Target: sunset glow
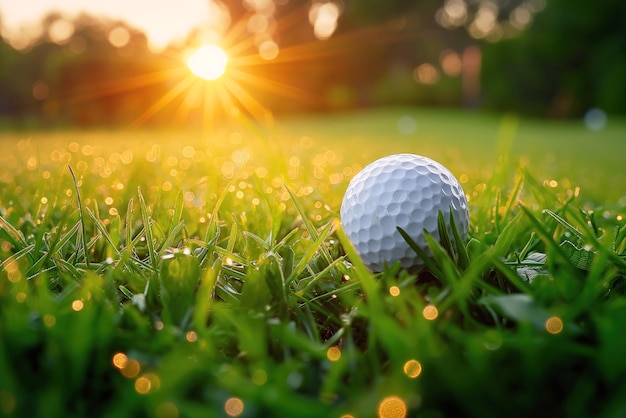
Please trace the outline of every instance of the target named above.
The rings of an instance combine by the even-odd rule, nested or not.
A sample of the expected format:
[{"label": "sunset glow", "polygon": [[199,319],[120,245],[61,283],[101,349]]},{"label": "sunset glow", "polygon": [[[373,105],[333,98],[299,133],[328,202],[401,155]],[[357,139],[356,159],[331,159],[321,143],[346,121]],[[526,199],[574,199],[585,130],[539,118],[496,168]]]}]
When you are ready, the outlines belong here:
[{"label": "sunset glow", "polygon": [[224,74],[228,62],[228,58],[225,52],[220,48],[214,45],[207,45],[200,48],[191,54],[187,62],[189,69],[198,77],[208,80],[214,80],[220,77]]},{"label": "sunset glow", "polygon": [[[90,51],[100,51],[107,56],[101,77],[81,77],[81,82],[69,82],[61,89],[45,77],[32,81],[30,90],[33,98],[48,111],[51,120],[63,112],[82,123],[93,123],[99,117],[97,109],[121,109],[125,106],[138,112],[135,118],[130,111],[112,111],[111,119],[128,121],[130,127],[139,127],[149,123],[162,123],[200,126],[210,130],[219,120],[248,119],[267,124],[273,123],[273,104],[284,108],[291,107],[324,106],[330,96],[313,88],[308,78],[321,77],[313,64],[351,53],[355,44],[367,39],[383,42],[390,36],[387,23],[335,36],[339,18],[344,12],[340,2],[331,1],[306,3],[298,7],[287,6],[279,0],[242,0],[248,10],[241,13],[231,10],[221,2],[201,0],[181,0],[185,6],[172,9],[166,0],[133,0],[132,5],[123,0],[95,3],[85,0],[24,0],[21,6],[9,0],[0,0],[0,36],[17,50],[28,52],[48,42],[74,56]],[[63,73],[92,74],[85,69],[93,64],[89,59],[68,61]],[[51,10],[52,5],[59,5],[45,24],[31,25],[23,22],[43,21],[46,14],[32,5],[42,1],[43,10]],[[157,4],[162,5],[157,13],[144,13]],[[128,75],[122,68],[119,58],[127,61]],[[80,17],[85,12],[91,17]],[[291,39],[285,44],[280,39]]]}]

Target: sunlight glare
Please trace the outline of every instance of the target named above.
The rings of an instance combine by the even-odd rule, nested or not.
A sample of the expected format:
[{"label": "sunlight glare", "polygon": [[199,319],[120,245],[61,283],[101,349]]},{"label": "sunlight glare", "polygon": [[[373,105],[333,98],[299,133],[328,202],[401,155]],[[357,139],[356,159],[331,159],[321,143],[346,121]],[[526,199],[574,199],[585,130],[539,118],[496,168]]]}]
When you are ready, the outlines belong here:
[{"label": "sunlight glare", "polygon": [[187,62],[189,69],[198,77],[208,80],[214,80],[220,77],[224,74],[228,60],[226,53],[220,48],[214,45],[205,45],[190,55],[190,56]]}]

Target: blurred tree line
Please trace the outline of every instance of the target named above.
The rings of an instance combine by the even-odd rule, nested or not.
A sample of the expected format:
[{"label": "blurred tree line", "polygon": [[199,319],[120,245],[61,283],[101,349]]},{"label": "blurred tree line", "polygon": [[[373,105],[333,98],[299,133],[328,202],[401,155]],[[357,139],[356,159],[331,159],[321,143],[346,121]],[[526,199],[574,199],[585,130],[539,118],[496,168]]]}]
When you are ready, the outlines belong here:
[{"label": "blurred tree line", "polygon": [[[5,123],[57,125],[65,124],[92,125],[127,122],[129,117],[150,102],[158,99],[160,92],[142,83],[131,84],[131,80],[161,71],[168,61],[149,52],[146,36],[122,22],[104,21],[92,16],[82,15],[70,23],[58,14],[54,13],[47,16],[42,23],[42,37],[20,52],[4,42],[0,43],[0,111]],[[115,47],[109,40],[112,28],[119,28],[127,39],[122,47]],[[69,24],[72,32],[68,38],[58,39],[59,25]]]},{"label": "blurred tree line", "polygon": [[[219,3],[228,14],[229,29],[225,31],[231,42],[249,47],[243,54],[263,54],[269,40],[279,47],[276,54],[242,69],[262,81],[241,85],[250,95],[273,112],[322,111],[384,105],[477,106],[561,117],[576,117],[595,106],[611,113],[626,113],[626,26],[623,22],[626,4],[613,0],[592,3],[584,0],[445,0],[422,2],[363,0],[223,0]],[[203,43],[203,31],[192,32],[185,45],[173,45],[158,53],[150,50],[146,36],[123,22],[82,15],[70,21],[58,14],[50,14],[42,23],[42,35],[20,51],[0,41],[0,116],[4,121],[56,125],[101,125],[130,123],[156,104],[168,99],[145,123],[170,124],[188,103],[186,96],[171,94],[188,74],[182,58],[184,47]],[[186,123],[202,120],[199,109],[185,111]],[[304,93],[284,95],[280,91],[293,89]],[[72,30],[63,32],[63,23]]]},{"label": "blurred tree line", "polygon": [[583,0],[548,0],[545,9],[537,15],[530,29],[513,39],[484,45],[483,97],[485,105],[493,108],[520,111],[542,116],[563,117],[579,116],[591,108],[599,108],[606,112],[614,114],[626,114],[626,1],[606,0],[594,2]]}]

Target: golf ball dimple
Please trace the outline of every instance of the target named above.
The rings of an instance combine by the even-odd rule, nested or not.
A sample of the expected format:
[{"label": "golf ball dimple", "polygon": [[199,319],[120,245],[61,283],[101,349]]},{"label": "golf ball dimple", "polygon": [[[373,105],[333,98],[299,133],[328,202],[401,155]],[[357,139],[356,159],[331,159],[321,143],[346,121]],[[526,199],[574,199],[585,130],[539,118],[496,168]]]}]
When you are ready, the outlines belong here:
[{"label": "golf ball dimple", "polygon": [[444,218],[448,223],[452,210],[461,238],[465,239],[469,229],[469,213],[467,199],[459,182],[449,170],[439,163],[427,157],[411,154],[398,154],[384,157],[369,164],[352,179],[345,193],[340,211],[342,227],[364,263],[373,271],[382,271],[385,264],[392,264],[398,261],[404,269],[419,266],[424,263],[408,245],[396,228],[399,227],[406,231],[427,254],[431,254],[425,242],[424,230],[428,231],[436,240],[440,239],[437,220],[439,211],[443,212]]}]

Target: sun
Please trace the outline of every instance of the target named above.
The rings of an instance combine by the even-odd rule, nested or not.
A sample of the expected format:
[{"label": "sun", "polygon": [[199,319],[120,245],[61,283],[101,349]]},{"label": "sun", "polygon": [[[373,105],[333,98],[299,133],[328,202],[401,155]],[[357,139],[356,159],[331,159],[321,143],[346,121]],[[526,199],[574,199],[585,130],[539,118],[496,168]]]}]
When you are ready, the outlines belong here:
[{"label": "sun", "polygon": [[197,76],[206,80],[215,80],[221,77],[225,72],[228,62],[228,57],[224,51],[219,47],[214,45],[206,45],[201,47],[191,54],[187,60],[187,64],[192,73],[193,73]]}]

